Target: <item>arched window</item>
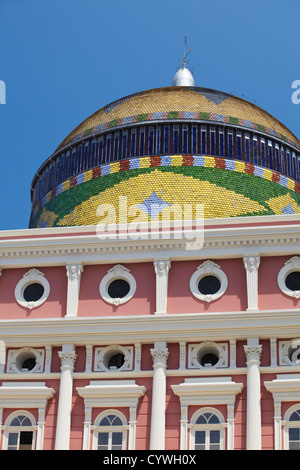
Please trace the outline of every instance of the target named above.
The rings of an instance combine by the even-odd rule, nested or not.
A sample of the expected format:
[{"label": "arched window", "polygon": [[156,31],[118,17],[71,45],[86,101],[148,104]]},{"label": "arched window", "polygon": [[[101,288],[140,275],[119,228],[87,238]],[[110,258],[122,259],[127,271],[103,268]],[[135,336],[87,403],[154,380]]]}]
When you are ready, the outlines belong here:
[{"label": "arched window", "polygon": [[19,411],[10,415],[6,421],[6,430],[4,440],[4,449],[9,450],[34,450],[35,438],[36,430],[35,421],[32,415],[25,411]]},{"label": "arched window", "polygon": [[224,420],[222,415],[216,410],[207,408],[196,411],[191,420],[190,450],[224,450]]},{"label": "arched window", "polygon": [[284,430],[285,440],[285,446],[284,446],[286,450],[300,450],[300,404],[294,406],[288,410],[285,416],[285,426]]},{"label": "arched window", "polygon": [[94,449],[99,450],[123,450],[127,448],[127,432],[128,428],[127,424],[126,419],[123,414],[115,410],[109,410],[97,416],[95,421],[94,436]]}]

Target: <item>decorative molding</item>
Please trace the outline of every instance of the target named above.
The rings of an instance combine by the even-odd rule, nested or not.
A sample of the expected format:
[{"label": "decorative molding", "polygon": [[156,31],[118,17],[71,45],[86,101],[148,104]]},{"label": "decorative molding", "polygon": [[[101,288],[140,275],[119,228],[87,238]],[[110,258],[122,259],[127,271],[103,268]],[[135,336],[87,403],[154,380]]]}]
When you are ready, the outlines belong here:
[{"label": "decorative molding", "polygon": [[74,369],[75,361],[77,356],[75,352],[76,351],[59,351],[58,354],[61,361],[61,369],[68,369],[72,370]]},{"label": "decorative molding", "polygon": [[150,350],[153,361],[153,367],[159,366],[166,367],[167,361],[169,355],[169,351],[168,348],[155,348]]},{"label": "decorative molding", "polygon": [[[45,352],[44,349],[37,349],[26,347],[20,349],[14,350],[12,349],[8,351],[7,368],[7,373],[27,374],[30,373],[42,373],[44,370],[44,356]],[[26,369],[26,370],[21,367],[23,361],[27,358],[35,358],[35,366],[30,370]]]},{"label": "decorative molding", "polygon": [[296,366],[300,367],[300,338],[295,338],[288,341],[279,341],[279,365],[283,366],[286,365],[292,366]]},{"label": "decorative molding", "polygon": [[[36,269],[32,267],[28,272],[24,274],[22,279],[17,283],[15,290],[15,297],[18,303],[22,306],[26,308],[31,309],[38,307],[44,303],[48,297],[50,292],[50,285],[43,273]],[[33,283],[37,283],[42,285],[44,289],[42,296],[38,300],[34,301],[26,301],[24,297],[24,292],[27,286]]]},{"label": "decorative molding", "polygon": [[[189,344],[188,355],[188,367],[191,368],[203,369],[212,368],[212,369],[228,367],[228,343],[217,343],[210,341],[204,341],[206,342],[195,344]],[[204,366],[201,363],[201,358],[206,354],[214,354],[218,359],[215,365],[208,364]]]},{"label": "decorative molding", "polygon": [[[127,302],[132,298],[136,290],[136,283],[135,279],[127,268],[119,264],[117,264],[112,268],[108,270],[106,275],[103,278],[100,283],[99,290],[101,297],[108,303],[118,306]],[[120,298],[111,298],[108,292],[108,288],[111,282],[118,279],[123,279],[127,281],[129,285],[129,291],[124,297]]]},{"label": "decorative molding", "polygon": [[250,364],[255,363],[259,365],[260,363],[260,359],[262,351],[262,345],[244,345],[244,349],[246,356],[247,360],[247,364]]},{"label": "decorative molding", "polygon": [[[111,345],[106,347],[95,348],[94,371],[101,371],[108,372],[114,370],[118,371],[133,370],[133,347],[131,346],[124,347],[119,345]],[[124,356],[124,362],[122,366],[118,368],[109,368],[108,365],[109,360],[113,355],[120,353]]]},{"label": "decorative molding", "polygon": [[[210,302],[216,300],[222,296],[225,292],[227,288],[228,284],[227,276],[222,270],[219,265],[212,261],[208,260],[199,266],[190,279],[190,289],[193,295],[198,299],[209,303]],[[198,286],[200,280],[207,275],[212,275],[216,277],[220,282],[220,286],[219,290],[215,293],[211,294],[205,294],[200,292]]]},{"label": "decorative molding", "polygon": [[258,310],[258,270],[260,263],[260,256],[246,256],[243,258],[244,266],[246,270],[247,288],[248,310]]},{"label": "decorative molding", "polygon": [[279,272],[278,275],[277,279],[278,285],[281,291],[285,294],[296,299],[300,299],[300,290],[294,290],[296,291],[291,290],[287,287],[285,282],[286,278],[291,272],[296,271],[300,271],[300,257],[296,256],[294,256],[287,261],[286,261],[284,265]]},{"label": "decorative molding", "polygon": [[155,314],[166,314],[167,310],[168,283],[168,276],[169,270],[171,266],[171,262],[168,260],[154,260],[154,265],[156,277],[156,310]]},{"label": "decorative molding", "polygon": [[76,317],[77,315],[79,296],[80,287],[81,275],[83,271],[83,268],[81,264],[71,264],[66,266],[68,281],[67,303],[67,307],[66,316],[69,317]]}]

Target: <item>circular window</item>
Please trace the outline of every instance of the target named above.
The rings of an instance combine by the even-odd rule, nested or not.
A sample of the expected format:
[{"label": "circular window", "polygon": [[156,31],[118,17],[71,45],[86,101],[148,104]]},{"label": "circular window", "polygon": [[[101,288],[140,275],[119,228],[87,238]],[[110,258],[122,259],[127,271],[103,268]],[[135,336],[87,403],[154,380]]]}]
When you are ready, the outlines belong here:
[{"label": "circular window", "polygon": [[199,266],[192,276],[190,280],[190,289],[193,295],[197,298],[203,301],[210,302],[217,299],[223,295],[227,288],[228,282],[225,273],[221,270],[219,265],[211,261],[206,261],[201,265]]},{"label": "circular window", "polygon": [[300,271],[293,271],[286,276],[285,281],[286,286],[289,290],[294,291],[300,291]]},{"label": "circular window", "polygon": [[201,278],[198,284],[198,286],[199,292],[205,295],[210,293],[210,295],[215,294],[219,291],[221,287],[221,283],[219,279],[215,276],[209,275]]},{"label": "circular window", "polygon": [[38,283],[32,283],[25,287],[23,294],[25,301],[30,302],[36,302],[43,296],[45,288],[43,287],[44,286]]},{"label": "circular window", "polygon": [[278,285],[282,292],[287,295],[294,298],[299,299],[300,297],[300,258],[297,256],[295,256],[286,262],[279,272],[277,280],[278,281]]},{"label": "circular window", "polygon": [[44,274],[39,271],[35,269],[29,270],[18,283],[15,289],[15,297],[18,303],[22,306],[31,309],[39,306],[46,301],[50,291],[50,287],[49,282],[45,279]]},{"label": "circular window", "polygon": [[128,282],[124,279],[116,279],[111,282],[108,287],[108,293],[111,298],[123,298],[128,294],[130,290],[130,286]]},{"label": "circular window", "polygon": [[113,304],[117,306],[126,302],[130,300],[133,296],[136,290],[136,283],[134,277],[130,273],[128,269],[121,265],[117,265],[110,269],[101,281],[99,288],[100,294],[105,301],[109,303]]},{"label": "circular window", "polygon": [[32,349],[26,348],[24,350],[20,350],[16,355],[15,364],[17,369],[21,372],[26,372],[33,371],[36,367],[38,363],[37,357],[37,353]]},{"label": "circular window", "polygon": [[124,365],[125,361],[125,356],[123,353],[119,352],[116,354],[114,354],[109,358],[107,366],[110,369],[118,369],[122,367]]}]

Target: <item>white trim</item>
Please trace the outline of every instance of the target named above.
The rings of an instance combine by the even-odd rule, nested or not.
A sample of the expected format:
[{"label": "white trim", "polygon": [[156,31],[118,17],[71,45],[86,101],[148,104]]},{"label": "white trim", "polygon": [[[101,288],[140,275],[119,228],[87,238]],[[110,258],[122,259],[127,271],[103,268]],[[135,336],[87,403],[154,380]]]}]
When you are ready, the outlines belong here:
[{"label": "white trim", "polygon": [[[188,351],[188,368],[198,368],[207,370],[207,368],[214,369],[221,367],[228,367],[228,343],[217,343],[210,341],[200,343],[196,344],[189,344]],[[211,365],[203,366],[198,359],[201,353],[201,349],[203,354],[209,353],[214,354],[218,357],[218,361],[215,365]]]},{"label": "white trim", "polygon": [[89,450],[90,435],[91,427],[90,416],[91,418],[91,411],[93,407],[112,408],[129,407],[130,413],[130,417],[128,439],[128,450],[135,450],[136,415],[136,411],[139,399],[145,394],[146,390],[145,386],[138,386],[135,382],[135,380],[105,380],[103,381],[91,381],[90,384],[84,387],[77,387],[77,391],[80,396],[84,398],[85,412],[86,419],[85,420],[84,427],[83,450]]},{"label": "white trim", "polygon": [[198,378],[185,378],[184,382],[178,385],[172,385],[173,392],[180,397],[181,411],[181,425],[180,446],[181,450],[186,450],[187,444],[187,407],[191,405],[208,406],[215,406],[219,404],[227,404],[227,424],[228,428],[227,437],[227,450],[234,450],[234,408],[235,398],[237,394],[241,393],[244,384],[233,382],[231,377],[200,377]]},{"label": "white trim", "polygon": [[94,365],[94,371],[103,371],[108,372],[113,370],[107,366],[108,361],[110,357],[118,353],[124,354],[124,362],[122,366],[115,371],[128,370],[132,370],[133,366],[133,346],[124,347],[119,345],[111,345],[103,348],[95,348]]},{"label": "white trim", "polygon": [[278,345],[279,347],[279,364],[282,365],[288,365],[298,367],[296,366],[300,367],[300,359],[297,358],[300,353],[300,338],[294,338],[294,339],[287,341],[279,341]]},{"label": "white trim", "polygon": [[[103,278],[100,283],[99,290],[101,297],[107,302],[116,306],[123,304],[129,301],[133,296],[136,290],[136,282],[134,278],[130,273],[128,269],[121,265],[115,265],[113,268],[109,269],[107,273]],[[123,279],[128,282],[130,289],[126,296],[119,298],[111,298],[108,292],[108,288],[111,282],[118,279]]]},{"label": "white trim", "polygon": [[[21,349],[13,350],[8,350],[7,369],[6,373],[15,373],[19,374],[30,373],[42,373],[44,369],[44,353],[45,353],[44,349],[37,349],[26,347]],[[20,368],[20,361],[24,361],[25,357],[34,357],[36,362],[36,363],[33,369],[27,370]]]},{"label": "white trim", "polygon": [[[210,302],[215,300],[221,297],[225,292],[227,288],[228,282],[226,274],[221,270],[219,265],[209,260],[207,260],[199,266],[193,274],[190,279],[190,289],[193,295],[197,298],[201,300],[206,302]],[[216,293],[212,294],[204,294],[199,291],[198,286],[199,281],[204,277],[210,275],[214,275],[220,282],[220,288]]]},{"label": "white trim", "polygon": [[[18,433],[18,441],[17,445],[19,451],[19,440],[20,432],[25,431],[32,431],[32,450],[36,450],[37,432],[38,429],[36,423],[34,416],[29,412],[21,409],[11,413],[7,418],[4,426],[3,427],[4,433],[3,435],[2,450],[7,450],[8,444],[8,438],[10,433]],[[31,422],[31,426],[11,426],[11,422],[14,418],[20,416],[26,416]]]},{"label": "white trim", "polygon": [[[275,444],[274,446],[275,450],[282,450],[282,426],[284,423],[281,416],[281,403],[284,402],[294,401],[299,403],[300,401],[299,397],[300,381],[300,374],[280,374],[272,381],[266,381],[264,384],[267,390],[273,395],[274,405],[274,436]],[[284,448],[286,448],[286,433],[284,433]],[[300,404],[296,406],[300,409]]]},{"label": "white trim", "polygon": [[[195,450],[195,432],[200,430],[206,432],[212,430],[216,430],[220,432],[220,442],[219,440],[220,450],[224,450],[225,446],[225,428],[226,426],[224,418],[221,412],[215,408],[209,407],[204,407],[199,409],[195,412],[191,418],[190,423],[188,427],[190,431],[189,434],[189,450]],[[214,415],[216,415],[219,420],[219,423],[208,425],[210,424],[196,424],[197,418],[206,413],[211,413]]]},{"label": "white trim", "polygon": [[[124,415],[119,410],[113,409],[108,409],[98,414],[95,420],[94,425],[90,427],[93,431],[92,442],[92,449],[97,450],[98,433],[101,431],[109,433],[116,432],[122,432],[122,450],[127,450],[127,440],[128,428],[127,421]],[[100,425],[101,420],[105,417],[111,414],[120,418],[122,422],[122,425],[116,426],[109,426],[105,427]]]},{"label": "white trim", "polygon": [[[41,272],[36,269],[30,269],[17,284],[15,290],[15,297],[18,303],[22,306],[26,308],[32,309],[41,305],[45,302],[49,295],[50,291],[50,284]],[[26,301],[24,298],[24,292],[27,286],[33,283],[37,283],[43,286],[44,290],[43,294],[39,300],[35,301]]]},{"label": "white trim", "polygon": [[278,285],[281,291],[285,294],[291,297],[293,297],[297,299],[300,299],[300,290],[296,291],[292,291],[287,287],[285,282],[286,278],[291,272],[296,271],[300,271],[300,257],[296,256],[294,256],[287,261],[281,269],[278,274],[277,281],[278,281]]}]

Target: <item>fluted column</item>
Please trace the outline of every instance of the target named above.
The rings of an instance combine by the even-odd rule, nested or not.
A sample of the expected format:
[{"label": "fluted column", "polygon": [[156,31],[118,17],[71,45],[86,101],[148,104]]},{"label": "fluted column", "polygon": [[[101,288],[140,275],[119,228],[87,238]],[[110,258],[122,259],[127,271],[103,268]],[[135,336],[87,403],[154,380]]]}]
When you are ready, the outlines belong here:
[{"label": "fluted column", "polygon": [[66,266],[68,281],[67,304],[67,309],[66,316],[73,316],[71,317],[77,316],[78,305],[80,285],[81,275],[83,268],[81,264],[73,264]]},{"label": "fluted column", "polygon": [[153,376],[152,401],[151,422],[150,445],[150,450],[165,450],[165,418],[166,396],[166,365],[169,352],[165,342],[155,343],[155,347],[151,351],[153,362],[154,373]]},{"label": "fluted column", "polygon": [[248,340],[248,344],[244,346],[247,359],[247,450],[261,450],[261,420],[260,377],[260,359],[262,348],[256,340]]},{"label": "fluted column", "polygon": [[248,256],[244,258],[244,266],[246,270],[247,286],[247,292],[248,306],[247,310],[258,310],[258,269],[260,262],[260,256]]},{"label": "fluted column", "polygon": [[69,450],[70,439],[71,417],[72,398],[73,382],[73,373],[76,355],[72,345],[68,345],[59,352],[59,356],[61,360],[61,373],[58,408],[56,432],[55,449],[58,450]]},{"label": "fluted column", "polygon": [[167,303],[168,281],[168,275],[171,263],[167,260],[158,260],[154,261],[154,265],[156,277],[156,310],[155,314],[166,314],[167,308]]}]

